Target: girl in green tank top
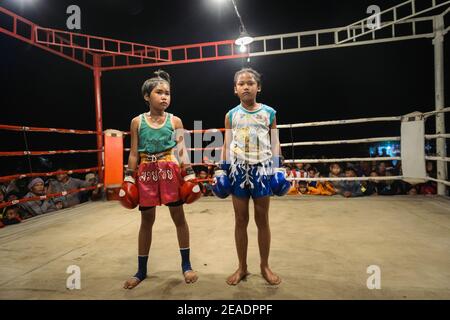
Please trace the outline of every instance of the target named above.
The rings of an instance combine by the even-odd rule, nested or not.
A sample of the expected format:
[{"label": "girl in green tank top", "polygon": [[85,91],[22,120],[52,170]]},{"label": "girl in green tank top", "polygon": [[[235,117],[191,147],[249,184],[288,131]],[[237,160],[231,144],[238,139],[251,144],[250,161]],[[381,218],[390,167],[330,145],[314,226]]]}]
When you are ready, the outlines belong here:
[{"label": "girl in green tank top", "polygon": [[[180,119],[165,111],[170,106],[170,77],[166,72],[158,70],[153,77],[144,82],[142,89],[142,94],[149,107],[150,111],[134,118],[131,123],[131,147],[128,164],[127,176],[133,176],[139,167],[145,174],[140,173],[134,183],[136,184],[139,190],[139,209],[141,213],[141,223],[138,240],[138,269],[136,274],[124,283],[124,289],[132,289],[147,277],[147,267],[149,251],[151,246],[152,230],[155,219],[156,205],[164,204],[168,206],[173,221],[176,226],[181,258],[181,269],[186,283],[195,283],[198,277],[191,266],[190,259],[189,229],[184,213],[182,200],[178,190],[180,186],[177,178],[169,181],[168,174],[162,175],[160,179],[148,179],[148,174],[159,173],[169,167],[168,162],[172,163],[177,161],[171,152],[171,156],[176,161],[164,161],[159,171],[147,171],[150,165],[159,167],[159,160],[150,164],[145,162],[146,154],[164,153],[175,148],[179,142],[177,154],[181,166],[175,165],[177,171],[184,166],[188,176],[184,177],[184,181],[189,181],[188,177],[193,173],[187,153],[182,134],[183,127]],[[139,164],[140,152],[143,157],[144,161]],[[164,184],[164,191],[158,190]]]},{"label": "girl in green tank top", "polygon": [[146,114],[140,114],[139,137],[138,152],[155,153],[159,153],[173,148],[177,145],[174,136],[174,129],[172,123],[172,114],[164,112],[162,113],[165,115],[165,119],[162,125],[156,127],[150,123],[149,119],[152,119],[151,112]]}]

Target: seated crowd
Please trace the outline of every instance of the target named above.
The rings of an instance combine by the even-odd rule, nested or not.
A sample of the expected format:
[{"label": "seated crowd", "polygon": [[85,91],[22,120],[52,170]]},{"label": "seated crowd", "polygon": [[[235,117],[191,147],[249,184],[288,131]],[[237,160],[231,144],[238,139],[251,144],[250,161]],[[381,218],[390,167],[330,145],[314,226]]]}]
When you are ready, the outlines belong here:
[{"label": "seated crowd", "polygon": [[[412,185],[402,180],[393,179],[379,180],[361,180],[356,179],[344,181],[292,181],[289,194],[294,195],[333,195],[337,194],[347,197],[353,197],[377,195],[397,195],[436,194],[437,190],[437,183],[430,181],[420,184]],[[349,178],[364,177],[379,177],[402,176],[401,163],[393,161],[385,162],[378,162],[373,162],[347,163],[344,165],[337,163],[333,163],[328,166],[322,165],[315,167],[310,164],[306,164],[298,163],[292,166],[285,165],[287,176],[291,178],[334,178],[345,177]],[[428,161],[426,165],[427,176],[436,178],[436,172],[432,162]]]},{"label": "seated crowd", "polygon": [[[394,179],[360,181],[356,179],[348,181],[291,181],[291,188],[288,195],[341,195],[345,197],[353,197],[377,195],[414,195],[419,194],[428,195],[437,193],[437,183],[430,181],[416,185],[412,185],[404,181]],[[291,165],[284,164],[288,178],[332,178],[347,177],[351,178],[362,177],[380,177],[399,176],[402,174],[401,169],[401,162],[397,161],[370,162],[364,161],[357,164],[351,163],[339,164],[341,163],[322,164],[316,165],[299,163]],[[214,172],[214,166],[210,165],[196,167],[197,179],[212,179]],[[205,181],[201,183],[204,196],[213,196],[211,184],[210,182]],[[433,162],[429,161],[426,164],[427,175],[436,179],[436,172]]]},{"label": "seated crowd", "polygon": [[[33,178],[24,178],[13,180],[6,184],[0,184],[0,203],[8,202],[25,198],[33,198],[87,187],[94,186],[98,183],[98,177],[93,173],[87,173],[84,180],[69,176],[66,172],[45,180],[39,177]],[[19,223],[23,220],[28,218],[69,207],[91,200],[98,200],[102,198],[102,193],[101,188],[75,193],[68,193],[62,196],[52,198],[35,200],[19,203],[0,209],[0,228],[4,226]],[[64,171],[61,168],[57,171]]]},{"label": "seated crowd", "polygon": [[[291,181],[291,186],[288,195],[341,195],[345,197],[353,197],[379,195],[412,195],[421,194],[428,195],[437,193],[437,186],[435,182],[429,181],[421,184],[413,185],[401,180],[372,180],[360,181],[356,179],[349,181]],[[401,163],[393,161],[383,162],[374,162],[347,163],[343,165],[339,163],[313,165],[300,163],[290,165],[284,164],[288,178],[320,178],[327,177],[331,178],[346,177],[385,177],[401,175]],[[25,178],[13,180],[7,184],[0,184],[0,203],[27,198],[37,197],[96,185],[98,181],[97,175],[88,172],[83,180],[69,176],[67,173],[62,173],[46,180],[39,177],[30,179]],[[57,197],[20,203],[0,209],[0,228],[7,225],[16,224],[28,218],[69,207],[91,200],[98,200],[103,197],[102,188],[73,193]],[[198,179],[206,179],[200,182],[204,196],[214,196],[210,180],[213,176],[215,167],[213,164],[206,164],[196,168],[196,175]],[[426,167],[427,176],[436,178],[436,172],[433,162],[427,160]]]}]

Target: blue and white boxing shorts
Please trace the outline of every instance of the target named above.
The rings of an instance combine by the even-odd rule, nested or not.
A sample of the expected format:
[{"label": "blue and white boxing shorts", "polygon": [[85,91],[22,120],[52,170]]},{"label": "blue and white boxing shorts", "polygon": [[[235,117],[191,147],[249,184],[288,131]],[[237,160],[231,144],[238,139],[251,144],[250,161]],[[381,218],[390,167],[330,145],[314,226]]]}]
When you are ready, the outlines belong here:
[{"label": "blue and white boxing shorts", "polygon": [[269,160],[263,163],[252,164],[244,163],[234,163],[230,165],[230,170],[228,175],[231,185],[231,194],[238,197],[248,198],[252,197],[253,199],[273,195],[270,186],[270,177],[272,173],[272,161]]}]

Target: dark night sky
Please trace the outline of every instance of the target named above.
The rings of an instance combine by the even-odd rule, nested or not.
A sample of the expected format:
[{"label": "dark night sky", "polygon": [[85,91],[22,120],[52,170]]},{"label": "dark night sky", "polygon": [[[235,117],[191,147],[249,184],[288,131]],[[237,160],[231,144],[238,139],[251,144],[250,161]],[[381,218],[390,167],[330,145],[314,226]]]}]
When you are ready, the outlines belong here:
[{"label": "dark night sky", "polygon": [[[433,47],[430,38],[385,44],[252,58],[250,65],[263,74],[263,90],[258,100],[276,108],[278,124],[300,122],[367,117],[400,115],[414,111],[428,111],[434,109]],[[213,0],[168,1],[114,0],[82,1],[35,0],[21,6],[19,0],[4,0],[0,5],[42,26],[64,30],[67,17],[65,12],[68,5],[77,4],[82,10],[82,33],[162,46],[195,43],[236,38],[238,31],[238,21],[229,1],[218,7]],[[34,47],[0,34],[1,54],[0,64],[2,85],[0,123],[6,124],[95,130],[95,121],[92,72],[83,67]],[[193,129],[193,120],[203,120],[203,128],[222,127],[225,112],[239,103],[232,91],[233,75],[243,64],[242,59],[162,67],[172,75],[172,103],[168,111],[180,116],[186,128]],[[344,26],[365,17],[368,5],[376,4],[385,9],[404,1],[355,0],[347,1],[281,1],[237,0],[238,6],[248,31],[254,36],[303,31]],[[147,110],[140,94],[140,86],[155,69],[147,68],[106,72],[102,75],[103,127],[127,130],[132,117]],[[358,138],[393,135],[399,135],[399,126],[377,124],[294,130],[295,141]],[[28,140],[30,150],[41,150],[83,148],[95,148],[95,138],[53,134],[29,133]],[[2,151],[24,150],[24,141],[21,133],[0,132]],[[307,148],[297,151],[295,157],[310,155],[333,157],[346,155],[346,151],[354,152],[355,147],[337,149],[328,147],[318,151]],[[66,160],[76,165],[93,159],[88,156],[81,160]],[[282,141],[290,142],[289,132],[282,132]],[[446,84],[450,82],[447,61]],[[446,51],[450,48],[447,35]],[[285,156],[291,157],[290,149]]]}]

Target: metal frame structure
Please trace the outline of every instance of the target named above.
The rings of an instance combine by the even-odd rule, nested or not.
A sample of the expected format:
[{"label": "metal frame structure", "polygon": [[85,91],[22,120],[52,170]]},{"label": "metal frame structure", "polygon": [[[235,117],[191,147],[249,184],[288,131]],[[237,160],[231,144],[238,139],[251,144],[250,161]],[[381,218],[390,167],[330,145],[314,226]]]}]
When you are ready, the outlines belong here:
[{"label": "metal frame structure", "polygon": [[[371,16],[343,27],[293,33],[255,37],[253,43],[249,45],[246,53],[241,53],[232,39],[221,41],[165,47],[154,46],[102,37],[64,31],[42,27],[0,6],[0,15],[10,21],[9,26],[0,26],[0,32],[81,65],[93,71],[97,143],[97,160],[99,176],[102,182],[102,151],[103,147],[102,126],[101,72],[138,68],[242,58],[347,47],[425,38],[433,39],[435,58],[435,111],[444,110],[444,37],[450,27],[446,27],[444,19],[450,10],[450,0],[408,0],[378,14],[380,18],[387,18],[377,29],[369,29],[368,24],[375,17]],[[443,112],[436,115],[436,134],[441,136],[437,140],[437,174],[439,180],[447,180],[447,164],[441,159],[447,159],[445,131],[445,120]],[[440,14],[422,17],[422,15],[439,8],[447,9]],[[445,184],[439,183],[438,194],[445,195]]]}]

